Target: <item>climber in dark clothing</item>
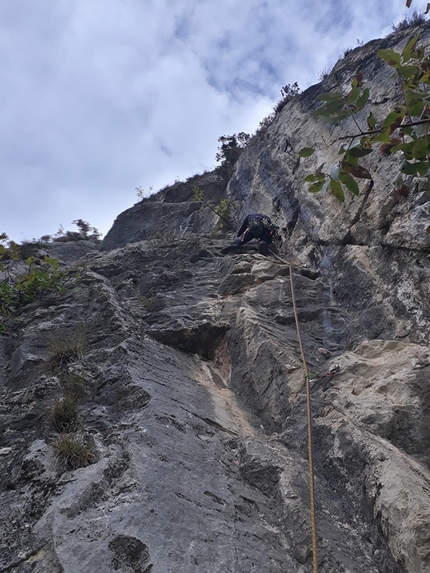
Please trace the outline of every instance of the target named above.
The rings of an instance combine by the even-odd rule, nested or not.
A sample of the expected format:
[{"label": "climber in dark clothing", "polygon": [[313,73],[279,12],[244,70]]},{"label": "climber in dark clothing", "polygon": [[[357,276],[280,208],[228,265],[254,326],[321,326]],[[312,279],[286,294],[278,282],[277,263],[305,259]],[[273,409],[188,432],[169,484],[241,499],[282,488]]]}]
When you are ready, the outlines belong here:
[{"label": "climber in dark clothing", "polygon": [[237,234],[237,237],[233,244],[221,251],[225,253],[231,252],[255,238],[259,239],[258,253],[268,256],[268,245],[272,243],[273,239],[278,228],[277,226],[273,224],[268,216],[261,214],[249,214],[244,220]]}]

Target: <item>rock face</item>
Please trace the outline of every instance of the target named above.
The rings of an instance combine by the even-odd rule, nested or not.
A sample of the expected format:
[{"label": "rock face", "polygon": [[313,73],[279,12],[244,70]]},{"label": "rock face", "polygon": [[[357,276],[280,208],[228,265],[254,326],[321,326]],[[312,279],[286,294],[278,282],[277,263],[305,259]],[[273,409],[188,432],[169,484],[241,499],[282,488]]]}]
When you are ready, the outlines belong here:
[{"label": "rock face", "polygon": [[[190,184],[164,190],[120,215],[98,252],[90,252],[72,266],[79,278],[62,297],[43,299],[24,307],[0,345],[1,432],[0,437],[0,571],[21,573],[130,572],[137,573],[312,572],[312,555],[306,408],[303,369],[295,325],[289,267],[277,258],[260,256],[251,244],[237,254],[220,254],[229,239],[210,236],[217,217],[192,200]],[[337,127],[329,130],[310,117],[317,94],[331,87],[332,76],[286,105],[270,127],[253,138],[241,156],[223,195],[215,172],[191,183],[236,201],[242,215],[254,211],[265,212],[282,227],[281,257],[290,260],[301,335],[309,370],[312,406],[318,570],[322,573],[430,573],[430,533],[429,278],[428,191],[421,180],[410,180],[410,194],[396,203],[392,182],[401,158],[375,156],[368,159],[375,183],[343,206],[330,197],[310,195],[301,181],[313,164],[299,159],[297,149],[337,136]],[[360,66],[366,69],[374,110],[390,105],[389,71],[373,56],[378,48],[404,44],[413,33],[409,30],[355,50],[337,65],[337,74],[345,84]],[[81,381],[77,417],[67,432],[55,425],[55,406],[70,390],[71,381]],[[62,466],[58,433],[79,437],[86,456]],[[332,148],[320,151],[315,164],[331,164]]]}]

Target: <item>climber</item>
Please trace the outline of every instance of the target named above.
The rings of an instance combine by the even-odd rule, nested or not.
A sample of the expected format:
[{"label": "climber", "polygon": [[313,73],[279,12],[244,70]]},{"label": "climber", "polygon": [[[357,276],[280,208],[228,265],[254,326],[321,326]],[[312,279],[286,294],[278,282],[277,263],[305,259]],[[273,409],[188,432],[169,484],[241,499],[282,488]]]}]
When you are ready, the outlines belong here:
[{"label": "climber", "polygon": [[271,244],[275,236],[276,231],[279,227],[273,224],[268,216],[261,214],[248,214],[237,233],[237,237],[231,245],[221,251],[225,254],[234,251],[255,238],[259,239],[258,252],[263,255],[267,256],[268,252],[268,245]]}]

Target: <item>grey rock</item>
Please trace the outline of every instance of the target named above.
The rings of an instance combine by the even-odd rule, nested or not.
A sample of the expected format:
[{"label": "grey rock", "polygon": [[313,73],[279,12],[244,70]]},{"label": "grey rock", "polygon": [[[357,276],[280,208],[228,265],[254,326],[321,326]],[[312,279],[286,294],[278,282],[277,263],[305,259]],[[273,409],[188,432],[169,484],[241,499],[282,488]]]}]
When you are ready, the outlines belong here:
[{"label": "grey rock", "polygon": [[151,238],[157,235],[162,239],[199,232],[209,232],[216,217],[211,210],[202,211],[202,203],[198,201],[193,201],[193,190],[197,187],[204,193],[204,197],[212,202],[216,202],[223,198],[223,194],[226,182],[221,175],[214,171],[192,177],[184,183],[178,182],[166,188],[155,195],[141,201],[118,216],[113,226],[102,241],[101,250],[104,251],[122,247],[127,244]]},{"label": "grey rock", "polygon": [[62,242],[55,241],[47,245],[47,250],[50,256],[58,259],[65,264],[70,264],[81,259],[91,252],[98,251],[99,245],[96,241],[90,240],[75,240],[73,241]]},{"label": "grey rock", "polygon": [[[410,181],[410,194],[397,202],[389,184],[400,158],[367,158],[376,181],[341,206],[331,197],[310,195],[301,181],[312,165],[298,158],[298,149],[318,142],[323,128],[325,138],[336,137],[338,127],[324,128],[310,116],[319,93],[334,86],[332,76],[287,104],[270,127],[253,138],[236,165],[227,187],[216,171],[167,188],[120,215],[98,251],[85,254],[79,283],[58,300],[41,300],[27,307],[0,343],[0,571],[48,573],[100,572],[275,573],[312,571],[307,410],[303,367],[293,308],[295,303],[309,376],[311,402],[318,570],[322,573],[430,573],[430,416],[429,399],[430,351],[428,193],[420,179]],[[233,237],[213,238],[210,234],[216,217],[192,199],[195,184],[238,203],[242,215],[253,210],[267,212],[283,229],[276,256],[260,256],[252,244],[236,253],[221,254]],[[54,401],[65,396],[61,380],[66,373],[82,375],[89,385],[77,410],[89,453],[82,467],[66,471],[60,467],[53,445],[55,437],[51,414]],[[373,108],[387,110],[396,94],[388,86],[389,71],[374,55],[378,47],[403,46],[409,33],[401,32],[352,51],[335,68],[345,86],[359,65],[367,69]],[[86,348],[59,367],[52,360],[49,339],[79,332],[85,326]],[[335,150],[318,151],[317,164],[330,165],[336,158]]]}]

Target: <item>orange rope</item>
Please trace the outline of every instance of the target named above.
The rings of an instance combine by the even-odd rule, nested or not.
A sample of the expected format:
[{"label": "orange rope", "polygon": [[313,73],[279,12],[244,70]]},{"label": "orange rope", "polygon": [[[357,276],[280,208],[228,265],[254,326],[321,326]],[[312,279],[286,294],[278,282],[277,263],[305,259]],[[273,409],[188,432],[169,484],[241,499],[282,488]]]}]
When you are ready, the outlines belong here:
[{"label": "orange rope", "polygon": [[293,309],[297,334],[303,366],[306,390],[307,412],[307,428],[308,450],[310,485],[310,505],[311,521],[312,543],[313,573],[318,573],[317,548],[317,537],[315,511],[314,472],[313,461],[313,446],[312,423],[311,401],[310,390],[310,385],[309,381],[310,377],[308,370],[304,353],[298,317],[294,288],[292,266],[289,262],[279,256],[269,246],[269,251],[279,260],[288,265],[289,269]]},{"label": "orange rope", "polygon": [[287,263],[289,265],[291,292],[296,328],[303,365],[306,389],[308,430],[307,434],[308,440],[308,452],[310,483],[310,508],[311,518],[312,540],[313,573],[317,573],[318,569],[317,560],[317,539],[315,513],[314,475],[313,460],[312,420],[311,407],[311,399],[310,392],[309,375],[303,348],[298,318],[295,296],[292,269],[291,264]]}]

